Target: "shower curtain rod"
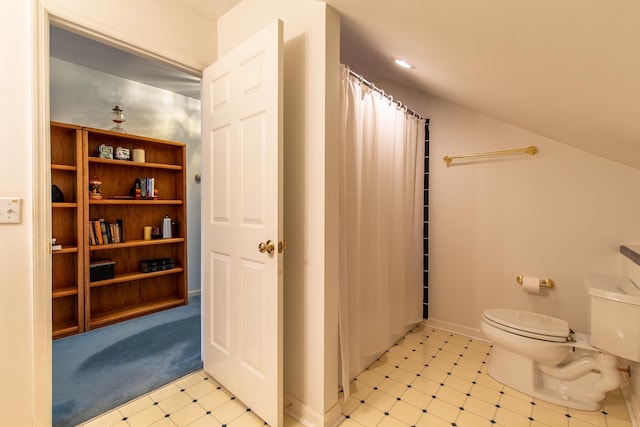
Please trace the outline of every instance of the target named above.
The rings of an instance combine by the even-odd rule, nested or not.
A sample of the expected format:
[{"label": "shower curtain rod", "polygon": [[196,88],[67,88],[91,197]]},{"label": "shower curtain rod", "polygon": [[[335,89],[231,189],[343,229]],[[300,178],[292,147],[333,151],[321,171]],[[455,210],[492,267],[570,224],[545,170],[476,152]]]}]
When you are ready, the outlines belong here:
[{"label": "shower curtain rod", "polygon": [[[357,79],[363,84],[369,88],[379,93],[388,99],[392,102],[394,102],[393,96],[390,95],[380,88],[379,88],[373,83],[368,81],[361,75],[357,73],[352,70],[347,66],[350,75]],[[429,119],[424,117],[417,113],[413,110],[407,107],[407,105],[398,100],[396,102],[397,108],[401,109],[415,117],[419,119],[424,119],[426,123],[429,123]]]}]

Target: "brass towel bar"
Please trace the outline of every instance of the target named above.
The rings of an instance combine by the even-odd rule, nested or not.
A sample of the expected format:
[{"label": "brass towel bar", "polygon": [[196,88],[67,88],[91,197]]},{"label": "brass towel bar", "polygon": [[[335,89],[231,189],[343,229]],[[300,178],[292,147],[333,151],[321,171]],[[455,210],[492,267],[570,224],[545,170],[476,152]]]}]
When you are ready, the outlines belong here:
[{"label": "brass towel bar", "polygon": [[537,146],[528,146],[530,147],[516,149],[487,152],[471,154],[467,154],[451,156],[445,156],[443,159],[446,165],[449,166],[453,160],[458,159],[485,157],[505,155],[522,154],[535,155],[538,151]]}]

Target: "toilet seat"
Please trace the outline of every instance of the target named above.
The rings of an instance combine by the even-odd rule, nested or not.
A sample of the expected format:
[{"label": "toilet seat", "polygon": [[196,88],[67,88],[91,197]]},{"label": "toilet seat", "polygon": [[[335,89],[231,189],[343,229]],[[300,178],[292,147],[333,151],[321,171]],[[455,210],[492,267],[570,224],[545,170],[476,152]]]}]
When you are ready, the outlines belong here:
[{"label": "toilet seat", "polygon": [[570,328],[566,321],[549,316],[519,310],[505,309],[490,309],[484,311],[482,315],[483,321],[490,325],[506,332],[528,338],[550,342],[565,343],[570,340]]}]

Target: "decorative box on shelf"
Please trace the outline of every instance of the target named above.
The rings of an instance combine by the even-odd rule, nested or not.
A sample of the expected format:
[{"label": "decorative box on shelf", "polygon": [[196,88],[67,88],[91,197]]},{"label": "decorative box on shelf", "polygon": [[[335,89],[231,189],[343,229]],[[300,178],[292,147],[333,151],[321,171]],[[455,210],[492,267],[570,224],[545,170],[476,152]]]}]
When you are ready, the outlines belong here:
[{"label": "decorative box on shelf", "polygon": [[140,267],[142,272],[146,273],[166,270],[175,268],[175,263],[173,259],[169,258],[159,258],[157,259],[148,259],[140,261]]},{"label": "decorative box on shelf", "polygon": [[115,277],[115,260],[100,260],[90,262],[90,282],[112,279]]}]

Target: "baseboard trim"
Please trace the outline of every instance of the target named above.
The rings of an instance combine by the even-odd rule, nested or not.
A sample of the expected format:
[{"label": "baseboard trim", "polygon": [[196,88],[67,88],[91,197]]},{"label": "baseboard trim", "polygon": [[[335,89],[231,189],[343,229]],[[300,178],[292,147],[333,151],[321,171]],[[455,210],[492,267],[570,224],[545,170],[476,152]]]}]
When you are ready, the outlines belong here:
[{"label": "baseboard trim", "polygon": [[342,413],[342,407],[340,403],[336,403],[324,416],[324,427],[336,427],[340,425],[345,419]]},{"label": "baseboard trim", "polygon": [[466,336],[475,339],[487,342],[490,342],[483,334],[480,329],[470,327],[450,322],[429,318],[431,319],[425,319],[421,322],[424,326]]},{"label": "baseboard trim", "polygon": [[192,290],[188,291],[188,298],[196,297],[201,295],[201,290],[199,289],[195,289],[197,290]]},{"label": "baseboard trim", "polygon": [[309,427],[337,427],[345,419],[341,411],[341,405],[338,403],[323,415],[314,410],[307,405],[295,398],[285,393],[284,396],[284,412],[298,422]]}]

